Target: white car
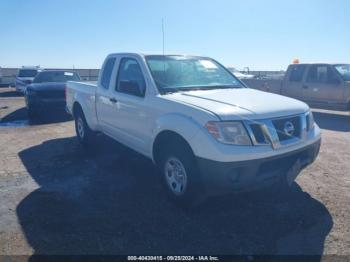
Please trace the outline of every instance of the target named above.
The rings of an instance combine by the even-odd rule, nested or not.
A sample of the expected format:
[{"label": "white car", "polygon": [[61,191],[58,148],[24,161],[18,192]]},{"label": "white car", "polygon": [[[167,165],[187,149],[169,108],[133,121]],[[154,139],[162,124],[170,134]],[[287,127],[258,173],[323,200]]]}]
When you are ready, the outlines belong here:
[{"label": "white car", "polygon": [[199,196],[253,189],[276,183],[287,187],[291,184],[302,169],[313,162],[318,154],[321,140],[320,129],[314,121],[308,106],[304,103],[297,100],[248,88],[229,71],[213,59],[205,57],[174,55],[170,56],[127,53],[110,54],[104,62],[97,84],[76,82],[68,82],[66,92],[67,111],[74,115],[77,137],[85,145],[92,141],[96,132],[101,132],[151,159],[159,169],[169,195],[178,201],[189,203]]},{"label": "white car", "polygon": [[16,77],[15,82],[16,91],[20,93],[24,94],[26,86],[32,83],[35,77],[38,73],[40,70],[40,68],[36,66],[22,66],[24,67],[20,68]]}]

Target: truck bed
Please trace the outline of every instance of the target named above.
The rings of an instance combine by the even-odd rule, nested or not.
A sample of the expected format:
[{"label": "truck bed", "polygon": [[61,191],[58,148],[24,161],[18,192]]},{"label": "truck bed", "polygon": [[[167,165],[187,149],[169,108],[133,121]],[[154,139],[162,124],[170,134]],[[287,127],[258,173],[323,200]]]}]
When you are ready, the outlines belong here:
[{"label": "truck bed", "polygon": [[74,111],[74,102],[77,100],[84,109],[84,114],[89,125],[93,129],[97,129],[98,123],[97,125],[97,120],[95,102],[95,95],[97,87],[97,82],[79,82],[69,81],[67,82],[66,99],[66,104],[68,112],[73,115]]},{"label": "truck bed", "polygon": [[281,94],[281,89],[283,80],[279,79],[246,79],[242,80],[248,87],[259,90],[273,93],[280,94]]},{"label": "truck bed", "polygon": [[81,92],[82,91],[87,89],[84,88],[94,88],[94,90],[97,86],[97,81],[71,81],[67,82],[67,85],[72,88],[79,90],[82,88]]}]

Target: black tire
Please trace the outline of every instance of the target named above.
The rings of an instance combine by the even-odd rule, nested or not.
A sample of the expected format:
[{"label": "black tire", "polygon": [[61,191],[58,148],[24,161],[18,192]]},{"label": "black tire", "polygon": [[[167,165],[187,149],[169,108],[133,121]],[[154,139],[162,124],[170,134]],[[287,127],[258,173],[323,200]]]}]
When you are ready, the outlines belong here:
[{"label": "black tire", "polygon": [[84,115],[81,109],[78,109],[74,116],[75,120],[75,128],[77,137],[80,143],[85,146],[89,146],[90,145],[94,142],[96,134],[95,133],[93,130],[91,130],[87,123]]},{"label": "black tire", "polygon": [[287,180],[286,176],[282,176],[274,185],[276,189],[276,191],[281,193],[282,194],[283,194],[289,191],[293,186],[294,181],[292,183]]},{"label": "black tire", "polygon": [[[201,183],[200,174],[197,167],[195,158],[193,153],[191,149],[188,144],[179,139],[178,141],[173,141],[164,145],[161,151],[159,159],[157,166],[162,179],[163,184],[169,198],[175,202],[175,203],[185,207],[191,207],[199,204],[203,202],[206,198],[206,197],[202,189]],[[183,189],[176,193],[173,186],[171,186],[167,177],[171,176],[166,170],[171,161],[179,161],[181,164],[185,171],[186,181],[185,186],[182,187]]]},{"label": "black tire", "polygon": [[281,176],[279,180],[273,185],[273,189],[272,189],[274,196],[281,200],[288,200],[295,193],[297,184],[296,183],[294,179],[292,181],[287,178],[287,172],[285,175]]},{"label": "black tire", "polygon": [[33,108],[29,107],[27,109],[27,113],[29,120],[36,120],[38,118],[38,114],[37,113]]}]

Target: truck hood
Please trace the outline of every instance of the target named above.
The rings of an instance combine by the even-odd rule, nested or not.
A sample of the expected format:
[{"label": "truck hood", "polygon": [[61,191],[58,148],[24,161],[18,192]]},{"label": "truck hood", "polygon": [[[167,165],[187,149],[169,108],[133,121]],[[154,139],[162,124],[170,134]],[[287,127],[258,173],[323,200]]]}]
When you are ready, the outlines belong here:
[{"label": "truck hood", "polygon": [[204,90],[182,92],[164,95],[164,98],[207,110],[213,113],[223,120],[254,119],[263,119],[287,116],[304,113],[309,110],[309,107],[303,102],[283,96],[247,88],[236,88],[238,89]]}]

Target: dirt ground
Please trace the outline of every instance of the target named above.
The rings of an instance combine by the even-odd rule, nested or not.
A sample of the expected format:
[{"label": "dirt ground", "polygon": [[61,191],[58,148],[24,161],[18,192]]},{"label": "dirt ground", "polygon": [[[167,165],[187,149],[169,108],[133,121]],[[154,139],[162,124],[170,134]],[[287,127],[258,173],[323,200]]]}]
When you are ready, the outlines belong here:
[{"label": "dirt ground", "polygon": [[75,137],[73,121],[65,116],[49,115],[37,123],[30,123],[27,118],[23,97],[17,95],[10,88],[0,88],[0,255],[63,254],[219,254],[255,255],[260,254],[309,254],[323,256],[327,255],[350,256],[350,113],[319,110],[314,111],[315,120],[323,130],[323,138],[320,154],[315,163],[303,171],[290,191],[277,196],[272,189],[212,199],[200,207],[193,210],[185,210],[174,205],[166,198],[150,161],[103,136],[99,137],[95,149],[86,151],[79,146]]}]

